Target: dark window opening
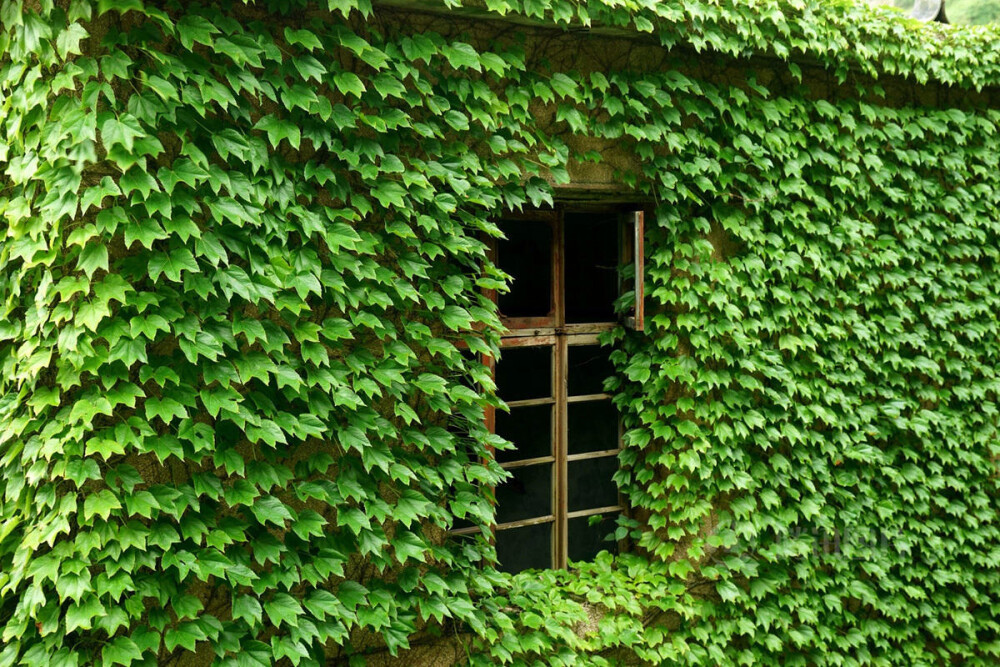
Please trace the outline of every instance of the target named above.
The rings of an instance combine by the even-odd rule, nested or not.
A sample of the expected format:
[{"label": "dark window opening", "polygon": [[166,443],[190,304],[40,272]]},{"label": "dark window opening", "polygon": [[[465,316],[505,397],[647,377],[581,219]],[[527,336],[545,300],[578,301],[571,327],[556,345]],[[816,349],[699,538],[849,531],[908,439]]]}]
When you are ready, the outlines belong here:
[{"label": "dark window opening", "polygon": [[565,322],[572,323],[609,322],[616,319],[614,303],[618,296],[619,276],[619,223],[616,215],[585,213],[567,213],[565,217],[565,255],[564,264],[565,286]]},{"label": "dark window opening", "polygon": [[504,316],[512,318],[541,317],[549,315],[553,307],[551,296],[553,280],[552,264],[553,228],[550,224],[524,220],[505,220],[500,224],[506,238],[497,243],[496,261],[499,268],[514,277],[511,291],[499,294],[497,300],[499,310]]},{"label": "dark window opening", "polygon": [[[619,544],[603,539],[614,531],[615,518],[624,510],[613,476],[617,469],[620,446],[619,417],[609,394],[604,392],[605,380],[615,374],[607,349],[598,344],[598,335],[618,326],[615,304],[624,288],[635,292],[633,312],[624,322],[639,330],[642,324],[642,213],[635,211],[578,212],[559,210],[499,222],[506,237],[494,246],[496,263],[513,278],[511,292],[496,296],[502,319],[508,330],[501,340],[502,352],[494,367],[498,394],[507,404],[510,412],[494,411],[487,418],[495,433],[514,445],[513,449],[496,451],[496,459],[512,476],[495,488],[496,520],[494,531],[500,568],[513,573],[528,568],[566,567],[568,560],[589,560],[604,548],[616,553]],[[626,274],[639,277],[635,281],[626,280]]]},{"label": "dark window opening", "polygon": [[601,550],[607,550],[614,554],[618,554],[618,543],[607,538],[615,529],[615,523],[618,513],[610,513],[572,518],[568,520],[569,531],[568,559],[575,561],[591,561]]},{"label": "dark window opening", "polygon": [[619,436],[618,429],[619,420],[617,411],[610,400],[592,401],[571,403],[567,406],[568,454],[573,455],[608,450],[617,449]]},{"label": "dark window opening", "polygon": [[509,413],[496,412],[496,433],[516,446],[516,450],[498,450],[495,455],[500,464],[521,459],[532,459],[552,456],[553,424],[553,403],[513,407]]},{"label": "dark window opening", "polygon": [[516,572],[528,569],[543,569],[551,567],[551,559],[550,554],[552,550],[553,527],[552,522],[548,522],[519,527],[498,533],[496,543],[497,556],[500,563],[509,571]]},{"label": "dark window opening", "polygon": [[552,350],[548,347],[521,347],[508,349],[504,352],[502,365],[498,364],[495,375],[498,394],[508,402],[529,399],[548,398],[552,396]]}]

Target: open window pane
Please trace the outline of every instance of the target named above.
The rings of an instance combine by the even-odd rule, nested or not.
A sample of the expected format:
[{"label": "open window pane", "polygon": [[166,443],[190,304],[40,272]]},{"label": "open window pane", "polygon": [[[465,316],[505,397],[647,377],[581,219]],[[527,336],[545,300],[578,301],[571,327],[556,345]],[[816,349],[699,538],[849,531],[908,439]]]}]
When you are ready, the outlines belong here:
[{"label": "open window pane", "polygon": [[548,315],[552,308],[552,226],[545,222],[533,221],[503,220],[499,226],[507,238],[499,240],[497,248],[497,263],[500,269],[511,275],[513,279],[510,292],[499,294],[497,303],[501,314],[506,317],[538,317]]},{"label": "open window pane", "polygon": [[568,462],[568,511],[571,512],[618,505],[618,489],[612,478],[618,467],[618,459],[616,455]]},{"label": "open window pane", "polygon": [[614,367],[609,358],[610,349],[597,345],[570,345],[568,349],[568,396],[576,396],[603,393],[603,381],[614,374]]},{"label": "open window pane", "polygon": [[501,358],[496,365],[496,379],[498,395],[506,401],[552,397],[552,348],[547,346],[539,347],[523,347],[507,348],[502,351]]},{"label": "open window pane", "polygon": [[513,407],[509,414],[498,410],[496,414],[496,433],[514,444],[517,450],[497,450],[496,455],[497,460],[502,463],[552,455],[552,421],[553,405],[542,405]]},{"label": "open window pane", "polygon": [[618,434],[618,413],[610,400],[571,403],[567,405],[568,451],[570,455],[596,451],[617,449],[619,445]]},{"label": "open window pane", "polygon": [[526,569],[543,569],[551,567],[551,560],[553,524],[549,522],[540,524],[498,531],[496,535],[496,547],[500,568],[507,572],[516,573]]},{"label": "open window pane", "polygon": [[619,231],[617,215],[609,213],[566,213],[564,231],[564,254],[565,322],[573,323],[615,322],[614,302],[618,296]]},{"label": "open window pane", "polygon": [[495,493],[497,504],[497,520],[499,524],[544,516],[552,513],[552,464],[545,463],[516,468],[509,471],[512,476],[497,487]]},{"label": "open window pane", "polygon": [[[590,517],[580,517],[568,520],[568,559],[575,561],[590,561],[601,551],[606,550],[614,554],[618,553],[617,542],[604,539],[614,533],[616,513],[611,513]],[[597,525],[590,525],[591,521],[595,521]]]},{"label": "open window pane", "polygon": [[623,295],[627,291],[631,293],[632,311],[625,319],[625,325],[638,331],[644,330],[644,240],[645,233],[644,212],[636,210],[620,216],[622,224],[621,253],[620,261],[625,267],[622,277],[620,289]]}]

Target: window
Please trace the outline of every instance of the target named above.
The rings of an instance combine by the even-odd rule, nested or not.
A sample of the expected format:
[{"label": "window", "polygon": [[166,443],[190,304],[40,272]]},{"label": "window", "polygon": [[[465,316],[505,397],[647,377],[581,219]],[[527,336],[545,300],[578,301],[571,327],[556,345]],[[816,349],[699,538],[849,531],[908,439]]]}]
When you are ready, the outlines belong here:
[{"label": "window", "polygon": [[585,210],[560,209],[501,220],[500,225],[506,237],[494,246],[496,264],[513,277],[512,290],[496,298],[507,331],[502,340],[502,357],[494,366],[498,393],[511,410],[488,415],[489,427],[515,445],[515,449],[496,452],[497,460],[513,476],[495,489],[498,516],[494,532],[501,568],[514,572],[529,568],[565,567],[568,560],[586,560],[614,544],[603,541],[623,507],[613,478],[620,446],[620,422],[610,396],[603,391],[604,379],[614,374],[608,350],[597,343],[599,334],[617,325],[615,302],[629,285],[635,301],[627,325],[642,329],[642,252],[643,212],[634,210]]}]

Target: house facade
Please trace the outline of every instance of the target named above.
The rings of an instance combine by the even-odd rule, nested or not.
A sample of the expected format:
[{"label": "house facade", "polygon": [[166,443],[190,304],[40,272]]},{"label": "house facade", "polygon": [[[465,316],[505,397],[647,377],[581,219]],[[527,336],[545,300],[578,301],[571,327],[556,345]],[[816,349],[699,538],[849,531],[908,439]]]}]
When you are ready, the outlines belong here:
[{"label": "house facade", "polygon": [[145,3],[5,3],[0,10],[0,82],[3,237],[0,241],[0,663],[237,665],[688,664],[992,665],[1000,658],[997,396],[1000,359],[1000,60],[997,30],[924,25],[860,4],[796,2],[381,2]]}]

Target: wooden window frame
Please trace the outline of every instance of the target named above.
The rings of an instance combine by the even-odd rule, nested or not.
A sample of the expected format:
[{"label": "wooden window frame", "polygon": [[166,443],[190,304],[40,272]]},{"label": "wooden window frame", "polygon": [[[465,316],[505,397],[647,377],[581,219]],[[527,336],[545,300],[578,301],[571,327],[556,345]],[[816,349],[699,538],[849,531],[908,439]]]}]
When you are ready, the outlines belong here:
[{"label": "wooden window frame", "polygon": [[[550,455],[502,463],[505,471],[532,465],[547,464],[552,466],[553,484],[548,513],[491,526],[494,542],[497,532],[546,523],[553,523],[550,562],[552,568],[567,567],[569,544],[569,520],[627,510],[620,494],[615,505],[569,511],[569,464],[577,461],[616,457],[621,450],[621,425],[619,421],[616,447],[612,449],[573,454],[568,451],[568,411],[572,403],[592,401],[611,401],[611,395],[604,393],[576,396],[569,396],[569,347],[597,344],[600,334],[612,330],[620,322],[565,323],[565,213],[594,212],[617,214],[620,228],[620,264],[632,263],[634,267],[633,289],[635,296],[634,312],[623,321],[630,328],[642,330],[644,325],[643,300],[644,211],[634,206],[560,206],[553,209],[506,215],[504,219],[515,219],[551,225],[553,231],[551,265],[550,312],[542,317],[501,317],[505,330],[500,342],[501,349],[524,347],[547,347],[551,349],[551,396],[544,398],[508,401],[508,406],[514,408],[535,405],[554,405],[554,420]],[[486,410],[486,424],[491,433],[496,431],[496,415],[494,407]],[[454,530],[452,534],[466,534],[478,531],[477,527]],[[495,375],[496,362],[487,356],[484,361]],[[619,294],[624,293],[627,286],[624,279],[619,279]],[[490,251],[496,262],[497,243],[493,240]],[[496,302],[496,290],[489,290],[486,295]]]}]

